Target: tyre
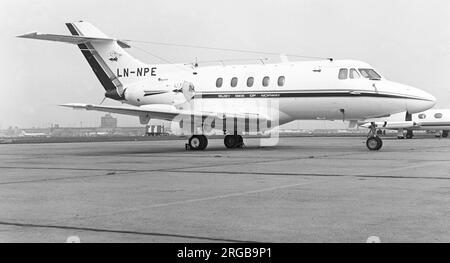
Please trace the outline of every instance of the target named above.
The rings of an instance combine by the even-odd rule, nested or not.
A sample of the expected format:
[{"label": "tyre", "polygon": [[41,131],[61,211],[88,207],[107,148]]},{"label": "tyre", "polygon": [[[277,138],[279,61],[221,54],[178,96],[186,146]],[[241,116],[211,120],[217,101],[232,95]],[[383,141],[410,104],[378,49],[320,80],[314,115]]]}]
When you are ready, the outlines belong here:
[{"label": "tyre", "polygon": [[380,138],[377,136],[372,136],[367,139],[366,144],[367,148],[372,151],[377,151],[381,149],[383,144],[381,138]]},{"label": "tyre", "polygon": [[206,136],[202,135],[193,135],[189,140],[189,146],[191,150],[204,150],[207,146],[208,142]]},{"label": "tyre", "polygon": [[244,138],[240,135],[236,135],[237,139],[235,140],[237,141],[235,147],[236,148],[242,148],[244,144],[243,139]]},{"label": "tyre", "polygon": [[236,136],[230,135],[226,135],[224,139],[224,145],[228,148],[233,148],[235,147],[237,143],[237,139]]},{"label": "tyre", "polygon": [[199,149],[199,150],[203,150],[206,149],[206,148],[208,144],[208,140],[206,136],[204,135],[199,135],[199,136],[201,140],[201,145]]}]

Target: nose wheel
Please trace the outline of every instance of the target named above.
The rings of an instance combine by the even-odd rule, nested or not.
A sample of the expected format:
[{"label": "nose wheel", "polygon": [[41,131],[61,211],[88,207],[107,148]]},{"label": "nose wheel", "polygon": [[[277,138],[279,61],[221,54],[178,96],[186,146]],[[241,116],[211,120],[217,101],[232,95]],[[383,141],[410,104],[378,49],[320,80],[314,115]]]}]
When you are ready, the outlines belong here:
[{"label": "nose wheel", "polygon": [[189,140],[187,144],[186,145],[186,150],[205,150],[208,144],[208,140],[206,136],[204,135],[193,135]]},{"label": "nose wheel", "polygon": [[366,144],[367,148],[372,151],[377,151],[381,149],[383,144],[383,143],[380,137],[376,136],[372,136],[367,139]]},{"label": "nose wheel", "polygon": [[377,151],[381,149],[383,145],[382,139],[378,136],[375,123],[373,122],[372,121],[370,128],[370,129],[366,143],[367,148],[371,151]]}]

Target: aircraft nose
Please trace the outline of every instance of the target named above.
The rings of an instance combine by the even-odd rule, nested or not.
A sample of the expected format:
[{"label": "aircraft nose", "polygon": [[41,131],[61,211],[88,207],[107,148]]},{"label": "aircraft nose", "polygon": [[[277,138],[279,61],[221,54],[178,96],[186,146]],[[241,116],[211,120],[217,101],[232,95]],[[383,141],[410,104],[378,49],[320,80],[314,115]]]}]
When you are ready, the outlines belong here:
[{"label": "aircraft nose", "polygon": [[409,87],[410,94],[417,99],[410,100],[408,101],[407,106],[407,111],[410,113],[416,113],[424,111],[429,109],[436,105],[436,98],[432,95],[429,93],[424,91],[417,88]]}]

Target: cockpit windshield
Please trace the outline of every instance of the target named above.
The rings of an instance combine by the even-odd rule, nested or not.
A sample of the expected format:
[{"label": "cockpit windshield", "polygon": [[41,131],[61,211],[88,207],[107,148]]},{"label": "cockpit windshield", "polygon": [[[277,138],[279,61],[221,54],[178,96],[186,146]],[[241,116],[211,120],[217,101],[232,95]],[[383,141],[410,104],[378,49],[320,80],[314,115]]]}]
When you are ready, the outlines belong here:
[{"label": "cockpit windshield", "polygon": [[364,78],[367,78],[371,80],[380,80],[381,78],[381,77],[374,69],[360,68],[358,69],[361,74]]}]

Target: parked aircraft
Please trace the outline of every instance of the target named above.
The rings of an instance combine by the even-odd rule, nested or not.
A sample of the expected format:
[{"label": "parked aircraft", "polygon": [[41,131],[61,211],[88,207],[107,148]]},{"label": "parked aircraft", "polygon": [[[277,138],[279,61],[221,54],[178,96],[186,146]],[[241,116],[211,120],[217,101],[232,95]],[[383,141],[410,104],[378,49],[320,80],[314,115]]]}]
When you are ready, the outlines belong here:
[{"label": "parked aircraft", "polygon": [[25,137],[47,137],[50,135],[45,133],[39,132],[27,132],[23,130],[22,130],[20,134],[20,136]]},{"label": "parked aircraft", "polygon": [[[447,138],[450,130],[450,109],[432,109],[426,111],[414,114],[402,113],[393,115],[387,118],[377,119],[372,120],[379,131],[386,129],[391,130],[397,130],[397,136],[400,140],[405,138],[404,132],[406,129],[406,138],[410,139],[414,137],[413,130],[439,131],[442,137]],[[372,125],[370,122],[364,122],[359,125],[368,128]]]},{"label": "parked aircraft", "polygon": [[[25,38],[63,42],[77,45],[106,91],[105,97],[119,101],[130,106],[110,106],[74,103],[61,105],[77,109],[92,110],[138,116],[142,124],[147,124],[151,118],[177,122],[185,135],[191,135],[187,147],[193,150],[203,150],[208,146],[207,136],[213,129],[222,131],[225,136],[224,143],[227,148],[237,148],[243,145],[242,132],[263,132],[283,124],[296,120],[349,120],[355,122],[406,111],[414,113],[423,111],[435,106],[435,98],[425,91],[406,85],[386,80],[370,64],[353,60],[333,60],[293,62],[283,59],[282,63],[271,64],[225,65],[197,67],[197,65],[171,64],[148,65],[132,57],[125,49],[131,47],[127,41],[111,38],[106,35],[89,23],[80,21],[66,24],[72,35],[63,35],[32,33],[19,36]],[[382,140],[376,133],[376,125],[371,123],[371,132],[365,143],[370,150],[379,150],[382,146]]]}]

